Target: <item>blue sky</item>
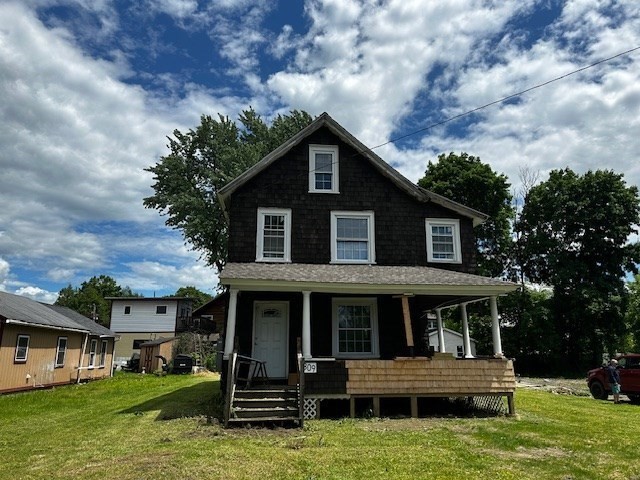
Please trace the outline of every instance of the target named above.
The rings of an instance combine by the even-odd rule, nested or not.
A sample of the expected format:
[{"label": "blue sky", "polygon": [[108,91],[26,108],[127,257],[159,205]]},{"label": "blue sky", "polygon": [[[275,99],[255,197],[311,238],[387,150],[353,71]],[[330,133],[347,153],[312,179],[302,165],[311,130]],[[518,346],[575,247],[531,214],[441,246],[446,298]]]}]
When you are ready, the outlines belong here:
[{"label": "blue sky", "polygon": [[[188,284],[213,294],[218,278],[181,239],[180,233],[167,229],[157,211],[143,209],[142,199],[151,194],[152,177],[144,170],[165,154],[168,134],[197,126],[201,114],[223,114],[233,118],[250,105],[266,119],[293,109],[328,113],[364,143],[375,146],[640,45],[640,5],[637,1],[473,0],[440,1],[324,0],[291,1],[231,0],[140,0],[135,2],[98,0],[1,0],[0,11],[0,289],[53,303],[59,290],[68,284],[77,285],[94,275],[105,274],[147,296],[171,293]],[[579,172],[603,167],[623,173],[628,184],[640,185],[640,50],[509,101],[379,148],[376,152],[414,182],[422,176],[429,160],[444,152],[469,152],[509,177],[517,193],[523,168],[545,179],[550,169],[569,167]]]}]

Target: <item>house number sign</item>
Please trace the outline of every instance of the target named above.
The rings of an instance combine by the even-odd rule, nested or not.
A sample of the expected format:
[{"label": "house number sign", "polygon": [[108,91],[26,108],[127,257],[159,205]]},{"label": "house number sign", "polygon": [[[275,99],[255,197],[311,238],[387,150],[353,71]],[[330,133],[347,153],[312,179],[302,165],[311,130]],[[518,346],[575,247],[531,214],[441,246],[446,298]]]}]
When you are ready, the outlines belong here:
[{"label": "house number sign", "polygon": [[317,363],[313,362],[308,362],[310,363],[304,363],[304,367],[303,370],[305,374],[317,373]]}]

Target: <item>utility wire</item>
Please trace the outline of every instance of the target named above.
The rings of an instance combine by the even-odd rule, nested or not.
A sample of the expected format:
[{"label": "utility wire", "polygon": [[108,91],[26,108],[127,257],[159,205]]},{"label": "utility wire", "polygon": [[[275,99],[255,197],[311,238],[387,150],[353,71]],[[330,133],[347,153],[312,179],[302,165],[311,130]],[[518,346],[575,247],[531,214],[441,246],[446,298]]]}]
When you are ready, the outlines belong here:
[{"label": "utility wire", "polygon": [[414,135],[451,122],[460,118],[491,106],[521,95],[563,79],[601,64],[630,53],[639,50],[640,46],[633,48],[596,62],[563,75],[502,98],[459,114],[417,130],[389,140],[381,144],[375,146],[368,149],[370,151]]}]

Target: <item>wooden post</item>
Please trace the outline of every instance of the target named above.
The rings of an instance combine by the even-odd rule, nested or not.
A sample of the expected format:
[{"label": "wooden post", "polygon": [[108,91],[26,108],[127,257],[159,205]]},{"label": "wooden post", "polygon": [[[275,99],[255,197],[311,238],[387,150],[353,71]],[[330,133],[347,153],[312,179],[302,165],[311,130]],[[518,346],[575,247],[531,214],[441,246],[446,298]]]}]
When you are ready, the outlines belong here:
[{"label": "wooden post", "polygon": [[412,328],[410,310],[408,300],[410,295],[406,294],[401,296],[394,296],[394,298],[401,298],[405,331],[406,341],[408,348],[409,352],[409,356],[415,357],[413,332]]},{"label": "wooden post", "polygon": [[510,415],[512,416],[515,415],[515,408],[514,395],[515,394],[511,393],[507,395],[509,416]]},{"label": "wooden post", "polygon": [[225,345],[223,359],[228,360],[234,348],[234,343],[236,331],[236,317],[238,289],[230,289],[230,293],[227,317],[227,323],[225,329]]},{"label": "wooden post", "polygon": [[417,418],[418,416],[418,400],[416,396],[412,396],[410,397],[411,407],[411,417],[413,418]]},{"label": "wooden post", "polygon": [[350,397],[349,402],[350,400],[350,418],[355,418],[355,399],[354,397]]},{"label": "wooden post", "polygon": [[373,399],[373,413],[375,417],[380,417],[380,397],[376,396],[374,396]]}]

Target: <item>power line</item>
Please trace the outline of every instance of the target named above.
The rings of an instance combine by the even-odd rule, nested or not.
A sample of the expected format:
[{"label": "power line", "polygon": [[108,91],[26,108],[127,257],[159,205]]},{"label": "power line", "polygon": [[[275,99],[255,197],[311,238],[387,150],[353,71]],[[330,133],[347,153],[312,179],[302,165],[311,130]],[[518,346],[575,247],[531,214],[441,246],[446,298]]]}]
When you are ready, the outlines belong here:
[{"label": "power line", "polygon": [[640,46],[633,48],[604,59],[602,59],[589,65],[560,76],[518,92],[467,111],[430,125],[398,137],[391,139],[386,142],[367,149],[370,151],[414,135],[451,122],[460,118],[491,106],[521,95],[563,79],[619,57],[633,52],[640,49]]}]

